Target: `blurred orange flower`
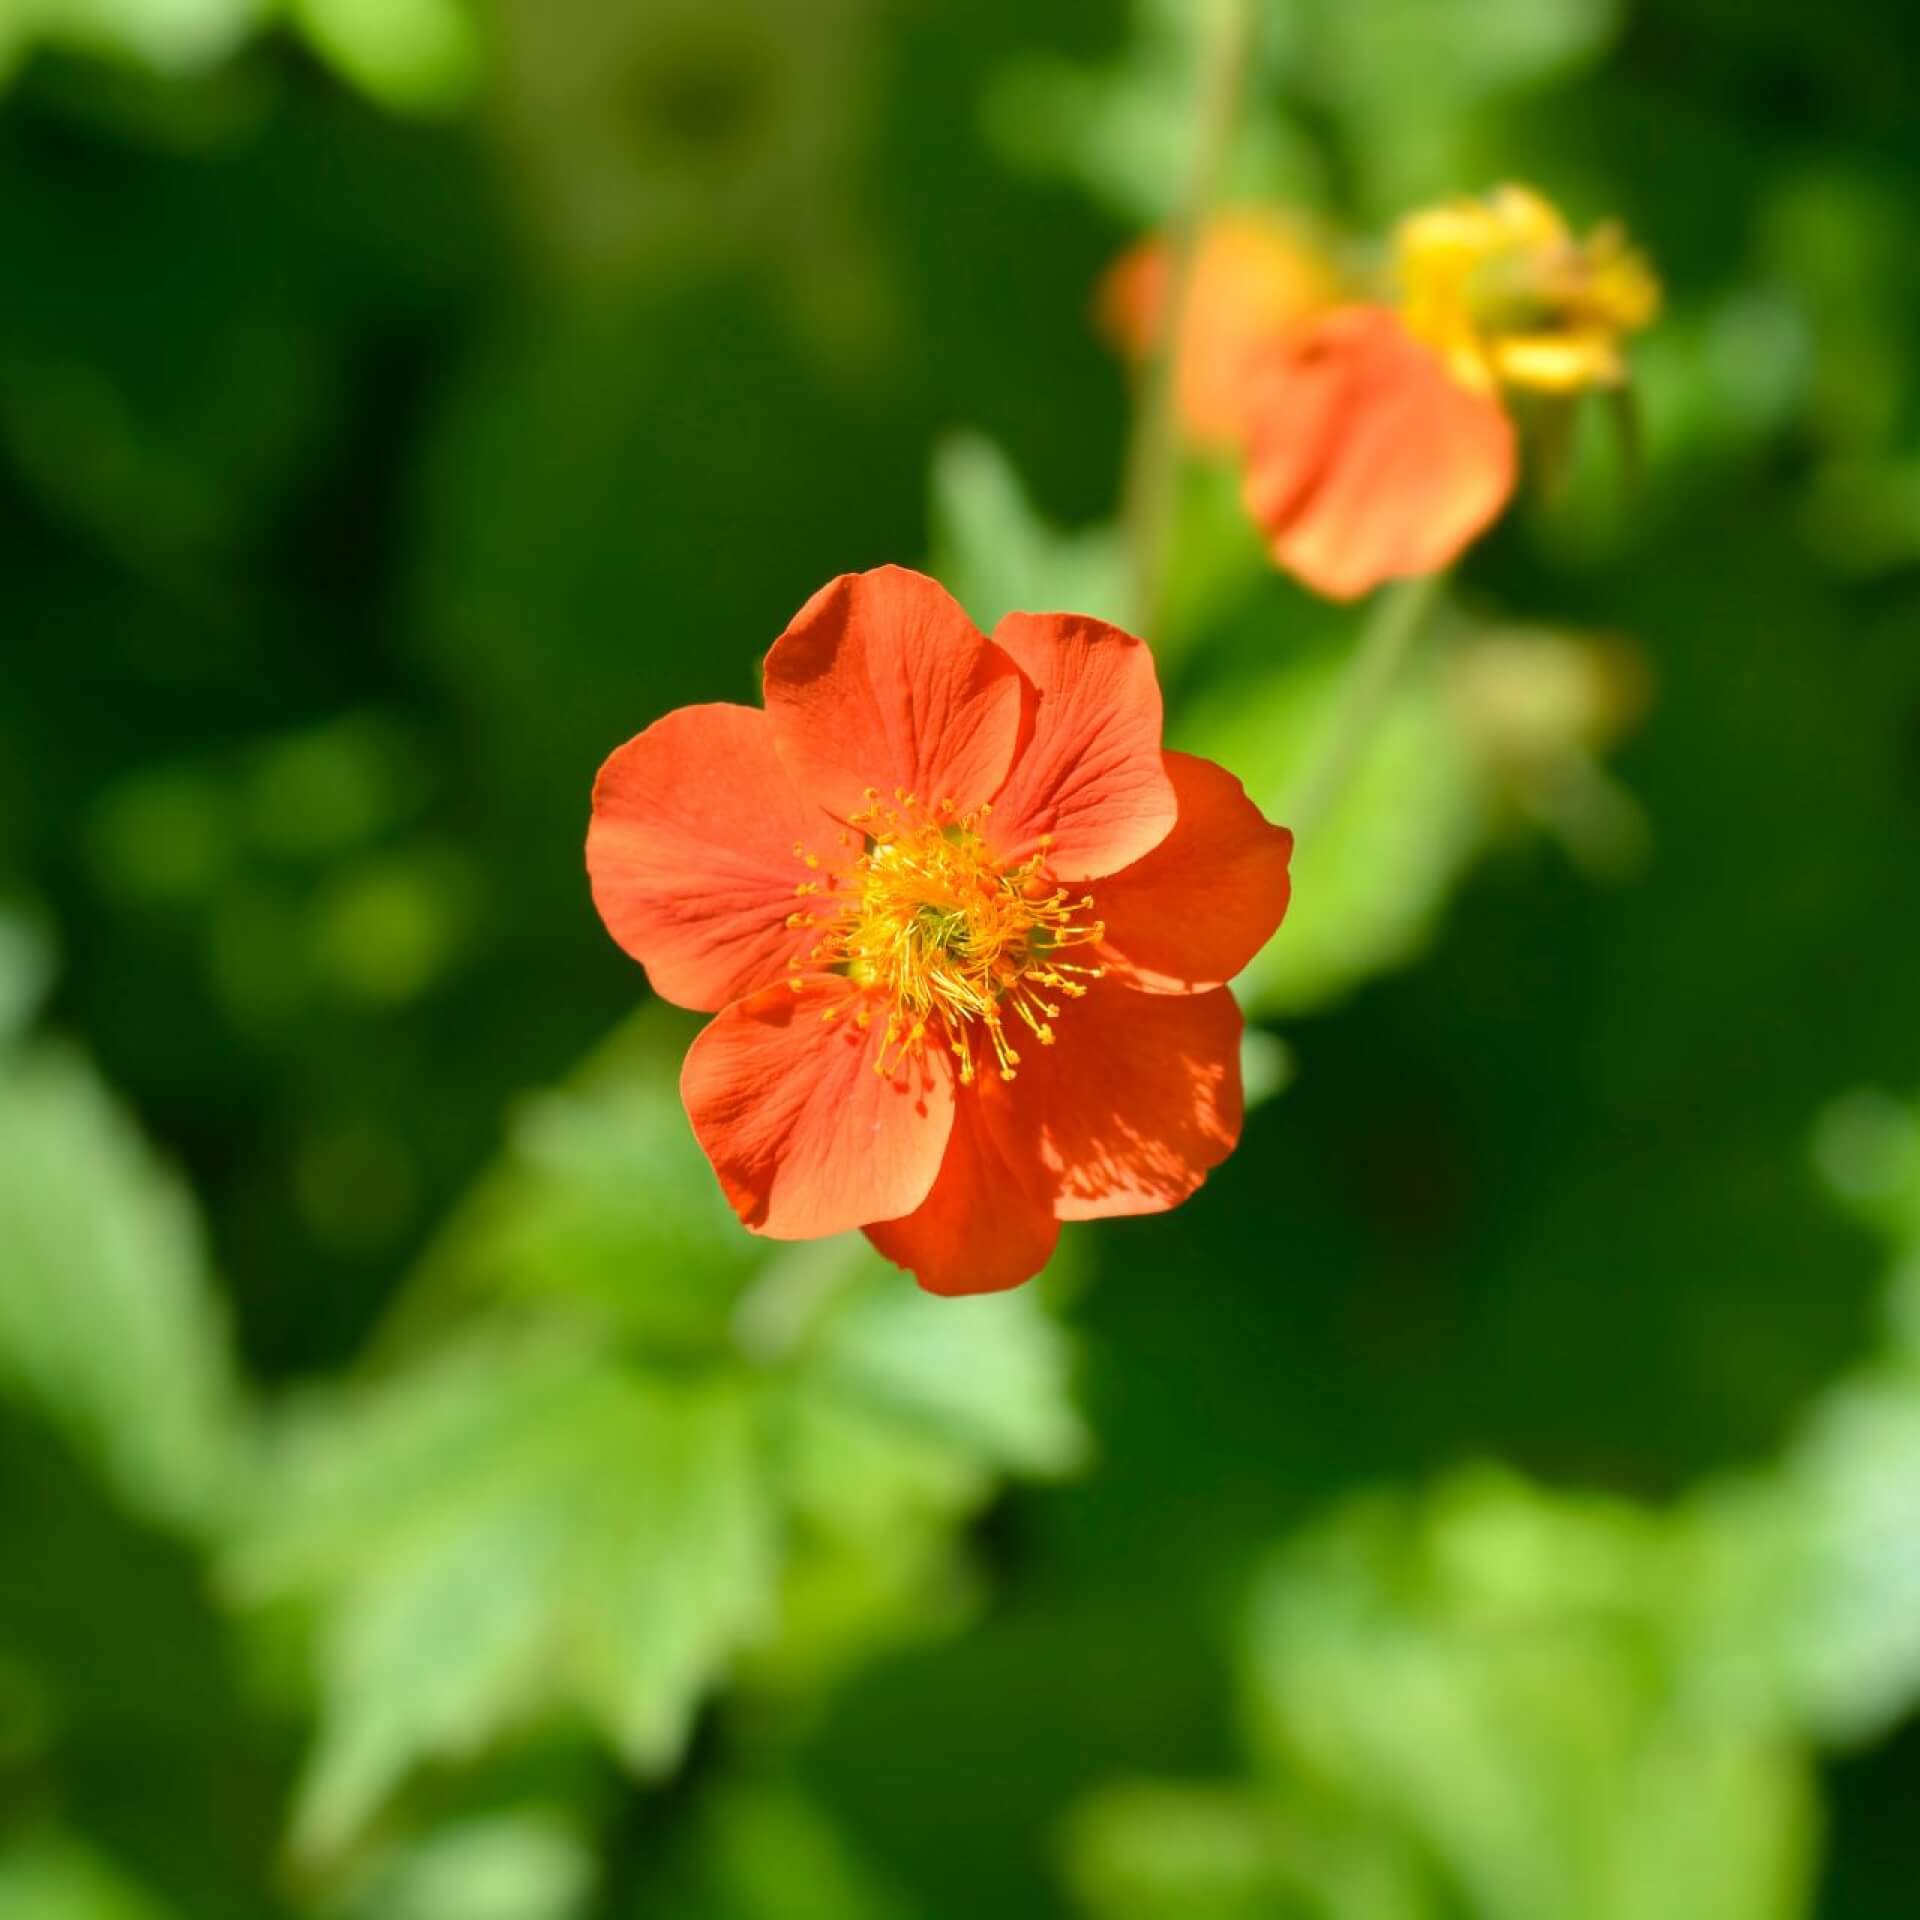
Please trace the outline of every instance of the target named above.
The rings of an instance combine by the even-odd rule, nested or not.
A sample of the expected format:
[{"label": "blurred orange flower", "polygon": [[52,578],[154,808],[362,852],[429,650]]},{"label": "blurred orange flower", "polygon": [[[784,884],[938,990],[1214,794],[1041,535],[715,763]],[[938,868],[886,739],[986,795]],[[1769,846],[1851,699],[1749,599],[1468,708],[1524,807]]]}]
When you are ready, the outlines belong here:
[{"label": "blurred orange flower", "polygon": [[681,1078],[685,1108],[730,1202],[748,1228],[777,1238],[808,1239],[857,1227],[932,1292],[967,1293],[1017,1286],[1046,1264],[1062,1220],[1164,1211],[1189,1196],[1236,1144],[1241,1122],[1238,1007],[1224,985],[1272,935],[1288,904],[1291,835],[1264,820],[1232,776],[1210,762],[1161,749],[1161,697],[1148,647],[1119,629],[1079,616],[1010,614],[987,640],[935,581],[886,567],[834,580],[807,603],[765,659],[765,711],[722,704],[676,710],[614,752],[597,778],[586,857],[602,919],[664,997],[717,1015],[692,1044]]},{"label": "blurred orange flower", "polygon": [[1508,186],[1483,200],[1459,200],[1409,216],[1396,235],[1401,307],[1344,307],[1269,336],[1241,379],[1246,502],[1276,561],[1318,592],[1345,600],[1390,580],[1445,568],[1497,518],[1514,488],[1518,455],[1503,396],[1517,389],[1567,404],[1587,388],[1625,381],[1621,339],[1653,318],[1660,297],[1650,269],[1612,225],[1577,243],[1556,210],[1531,190]]},{"label": "blurred orange flower", "polygon": [[[1175,362],[1175,399],[1185,432],[1197,445],[1238,447],[1245,421],[1245,381],[1253,363],[1276,336],[1340,298],[1340,282],[1324,249],[1312,242],[1303,223],[1278,213],[1244,209],[1222,213],[1208,222],[1197,246]],[[1165,323],[1169,273],[1168,246],[1162,237],[1152,235],[1124,253],[1103,276],[1095,309],[1104,332],[1124,354],[1137,363],[1151,351]]]},{"label": "blurred orange flower", "polygon": [[1421,575],[1445,567],[1497,518],[1513,489],[1516,464],[1515,431],[1499,403],[1455,381],[1440,358],[1410,335],[1396,315],[1383,307],[1343,307],[1273,344],[1248,384],[1244,499],[1276,562],[1316,591],[1335,599],[1355,598],[1388,579]]}]

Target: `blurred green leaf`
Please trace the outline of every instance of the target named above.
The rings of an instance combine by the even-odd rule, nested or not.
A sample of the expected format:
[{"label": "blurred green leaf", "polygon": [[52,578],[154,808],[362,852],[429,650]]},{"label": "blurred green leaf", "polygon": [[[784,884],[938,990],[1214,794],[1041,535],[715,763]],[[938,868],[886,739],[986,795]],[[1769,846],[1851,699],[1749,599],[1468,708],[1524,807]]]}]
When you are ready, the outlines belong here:
[{"label": "blurred green leaf", "polygon": [[1888,1731],[1920,1702],[1920,1514],[1920,1372],[1911,1362],[1866,1373],[1835,1390],[1820,1402],[1766,1490],[1777,1546],[1765,1583],[1753,1582],[1747,1608],[1762,1612],[1786,1711],[1821,1740],[1855,1745]]},{"label": "blurred green leaf", "polygon": [[52,938],[41,921],[22,910],[0,907],[0,1050],[25,1029],[38,1010],[52,979],[54,959]]},{"label": "blurred green leaf", "polygon": [[856,1299],[823,1330],[808,1367],[810,1387],[844,1403],[866,1407],[876,1420],[913,1428],[991,1471],[1047,1476],[1068,1472],[1084,1463],[1087,1436],[1070,1403],[1066,1342],[1026,1290],[947,1301],[904,1284],[872,1288]]},{"label": "blurred green leaf", "polygon": [[1863,1218],[1880,1228],[1899,1247],[1920,1248],[1920,1108],[1878,1089],[1859,1089],[1830,1103],[1817,1118],[1813,1142],[1814,1162],[1837,1198]]},{"label": "blurred green leaf", "polygon": [[553,1808],[525,1807],[469,1816],[441,1824],[381,1856],[340,1901],[322,1907],[322,1920],[570,1920],[586,1911],[599,1869],[588,1837],[570,1815]]},{"label": "blurred green leaf", "polygon": [[289,16],[317,53],[350,82],[395,110],[440,110],[465,102],[480,74],[480,45],[468,0],[7,0],[0,12],[0,78],[37,42],[124,61],[181,78],[206,71],[233,56],[252,35],[283,15]]},{"label": "blurred green leaf", "polygon": [[[1144,1826],[1123,1828],[1117,1809],[1143,1800],[1095,1802],[1076,1830],[1077,1877],[1096,1915],[1297,1914],[1335,1920],[1445,1920],[1467,1912],[1483,1920],[1790,1920],[1806,1911],[1816,1836],[1809,1760],[1789,1740],[1733,1710],[1716,1714],[1691,1673],[1690,1525],[1601,1499],[1544,1494],[1502,1474],[1460,1475],[1424,1500],[1364,1499],[1280,1551],[1259,1587],[1248,1640],[1248,1720],[1265,1798],[1165,1794]],[[1157,1906],[1138,1896],[1159,1882],[1167,1895]],[[1213,1822],[1216,1845],[1194,1843]]]},{"label": "blurred green leaf", "polygon": [[936,448],[932,471],[932,568],[985,632],[1011,611],[1073,611],[1120,623],[1125,611],[1126,590],[1121,542],[1117,529],[1103,525],[1068,535],[1042,521],[1007,457],[989,442],[975,435],[955,435]]},{"label": "blurred green leaf", "polygon": [[660,1773],[676,1764],[697,1709],[746,1657],[766,1685],[805,1685],[922,1622],[945,1626],[972,1587],[956,1556],[955,1530],[1009,1474],[1061,1474],[1084,1457],[1085,1436],[1069,1405],[1066,1343],[1031,1293],[949,1302],[921,1294],[856,1239],[784,1249],[740,1230],[692,1139],[674,1081],[689,1023],[658,1005],[631,1022],[571,1086],[527,1105],[505,1154],[428,1260],[391,1340],[388,1367],[290,1412],[229,1565],[235,1589],[250,1600],[297,1599],[317,1617],[321,1731],[300,1798],[296,1838],[313,1857],[335,1855],[422,1761],[457,1761],[559,1712],[583,1716],[637,1772]]},{"label": "blurred green leaf", "polygon": [[1480,110],[1503,95],[1532,91],[1595,60],[1619,30],[1620,0],[1361,0],[1326,6],[1314,0],[1280,0],[1276,35],[1288,75],[1335,114],[1361,182],[1363,211],[1372,220],[1390,219],[1419,201],[1481,185]]},{"label": "blurred green leaf", "polygon": [[1260,1795],[1236,1786],[1191,1786],[1141,1781],[1117,1783],[1102,1789],[1075,1809],[1064,1837],[1066,1876],[1082,1909],[1096,1920],[1278,1920],[1293,1910],[1281,1890],[1285,1869],[1273,1809]]},{"label": "blurred green leaf", "polygon": [[711,1354],[725,1349],[739,1293],[768,1258],[768,1246],[742,1231],[694,1140],[677,1089],[678,1062],[699,1021],[656,1002],[624,1025],[570,1085],[526,1099],[511,1117],[507,1151],[482,1178],[424,1263],[421,1282],[402,1312],[416,1322],[440,1300],[497,1297],[591,1302],[616,1315],[656,1349]]},{"label": "blurred green leaf", "polygon": [[790,1788],[754,1783],[728,1783],[709,1795],[679,1830],[663,1890],[655,1886],[641,1903],[619,1909],[621,1920],[670,1911],[676,1920],[809,1920],[830,1914],[834,1920],[905,1920],[913,1911],[893,1894],[816,1804]]},{"label": "blurred green leaf", "polygon": [[84,1843],[53,1831],[43,1831],[0,1842],[0,1920],[181,1920],[176,1911],[127,1879]]},{"label": "blurred green leaf", "polygon": [[89,1066],[62,1046],[39,1044],[0,1054],[0,1387],[33,1405],[96,1464],[134,1510],[177,1525],[202,1528],[216,1519],[232,1496],[241,1467],[241,1408],[223,1318],[209,1275],[206,1250],[191,1198],[172,1172],[156,1160]]},{"label": "blurred green leaf", "polygon": [[1839,1197],[1887,1236],[1894,1250],[1887,1301],[1887,1341],[1879,1353],[1816,1400],[1776,1461],[1736,1482],[1707,1488],[1693,1502],[1703,1558],[1691,1583],[1700,1600],[1695,1631],[1715,1685],[1754,1715],[1803,1729],[1818,1741],[1854,1746],[1883,1734],[1920,1704],[1920,1519],[1920,1118],[1912,1104],[1867,1089],[1830,1103],[1814,1129],[1814,1159]]},{"label": "blurred green leaf", "polygon": [[10,0],[0,12],[0,75],[39,41],[136,62],[164,73],[182,75],[201,70],[227,57],[270,11],[270,0]]},{"label": "blurred green leaf", "polygon": [[338,1583],[322,1653],[322,1731],[299,1802],[296,1839],[316,1856],[336,1849],[422,1757],[463,1757],[534,1707],[583,1710],[636,1769],[658,1771],[674,1764],[700,1699],[737,1647],[767,1624],[772,1546],[748,1400],[737,1385],[649,1378],[578,1345],[502,1329],[390,1385],[367,1387],[331,1422],[311,1416],[289,1436],[290,1455],[236,1569],[244,1588],[271,1593],[317,1577]]},{"label": "blurred green leaf", "polygon": [[1402,1832],[1431,1863],[1430,1912],[1454,1900],[1490,1920],[1586,1915],[1652,1920],[1711,1912],[1731,1920],[1773,1920],[1803,1912],[1814,1842],[1807,1764],[1781,1742],[1689,1712],[1676,1625],[1684,1565],[1672,1528],[1619,1502],[1544,1495],[1500,1475],[1464,1475],[1421,1504],[1365,1503],[1281,1555],[1260,1592],[1251,1648],[1255,1737],[1281,1771]]},{"label": "blurred green leaf", "polygon": [[345,78],[391,108],[442,112],[467,102],[480,79],[482,51],[477,23],[468,0],[285,0],[292,17],[314,49]]},{"label": "blurred green leaf", "polygon": [[[1320,827],[1297,844],[1293,866],[1294,902],[1284,926],[1235,984],[1248,1011],[1268,1016],[1301,1012],[1335,1001],[1364,980],[1413,959],[1423,946],[1486,831],[1481,775],[1447,704],[1442,676],[1431,670],[1406,676],[1346,779],[1338,799]],[[1187,711],[1174,731],[1174,744],[1214,759],[1233,770],[1268,817],[1285,822],[1301,780],[1339,705],[1343,661],[1323,651],[1207,697]]]},{"label": "blurred green leaf", "polygon": [[[1133,0],[1131,33],[1119,59],[1096,68],[1039,55],[1015,62],[1002,73],[983,103],[987,131],[1001,151],[1018,166],[1071,178],[1119,216],[1145,228],[1165,223],[1190,169],[1193,138],[1191,122],[1197,33],[1205,11],[1188,0]],[[1325,197],[1325,162],[1303,130],[1280,112],[1244,116],[1223,172],[1225,196],[1317,203]],[[1292,27],[1282,6],[1263,12],[1265,66],[1273,75],[1281,71]]]}]

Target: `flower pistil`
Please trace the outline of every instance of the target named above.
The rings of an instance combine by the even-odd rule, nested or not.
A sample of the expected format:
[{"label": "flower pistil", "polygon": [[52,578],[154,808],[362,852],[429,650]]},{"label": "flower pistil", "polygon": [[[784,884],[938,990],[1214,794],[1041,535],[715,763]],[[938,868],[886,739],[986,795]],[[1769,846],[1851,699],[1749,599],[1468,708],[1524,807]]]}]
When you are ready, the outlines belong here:
[{"label": "flower pistil", "polygon": [[[1014,1079],[1021,1057],[1009,1025],[1016,1020],[1043,1046],[1053,1044],[1063,1001],[1080,998],[1106,969],[1062,958],[1063,952],[1101,940],[1105,926],[1085,917],[1094,905],[1091,895],[1075,895],[1046,876],[1047,836],[1034,853],[1016,862],[999,861],[983,835],[989,805],[959,814],[949,801],[927,808],[915,794],[897,791],[890,806],[869,788],[866,805],[849,819],[842,844],[861,847],[845,873],[824,872],[818,855],[802,844],[794,848],[810,875],[795,886],[802,903],[788,918],[790,927],[817,929],[814,944],[793,960],[795,988],[806,970],[842,973],[886,1006],[886,1027],[874,1070],[892,1075],[932,1039],[952,1050],[962,1085],[975,1080],[977,1059],[990,1059],[1002,1080]],[[874,1016],[870,1006],[856,1004],[854,1019],[865,1027]],[[837,1002],[820,1017],[835,1020],[845,1009]]]}]

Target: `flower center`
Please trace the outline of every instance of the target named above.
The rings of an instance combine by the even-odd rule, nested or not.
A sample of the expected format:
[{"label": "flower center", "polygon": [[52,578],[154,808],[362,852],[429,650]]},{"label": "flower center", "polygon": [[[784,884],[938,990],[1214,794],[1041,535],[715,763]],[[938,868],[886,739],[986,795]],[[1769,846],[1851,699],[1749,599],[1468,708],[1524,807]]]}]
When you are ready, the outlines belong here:
[{"label": "flower center", "polygon": [[[1045,875],[1046,846],[1022,862],[1002,866],[979,833],[989,808],[956,816],[950,804],[928,810],[911,794],[896,794],[897,805],[885,808],[871,789],[866,806],[848,822],[865,843],[848,877],[802,881],[795,890],[806,903],[788,918],[789,927],[816,929],[814,944],[794,961],[795,968],[839,972],[886,1003],[886,1030],[874,1069],[888,1075],[933,1039],[954,1053],[963,1085],[989,1055],[1002,1080],[1013,1079],[1021,1057],[1015,1043],[1023,1027],[1041,1045],[1052,1045],[1061,1001],[1081,997],[1105,969],[1062,959],[1063,952],[1101,939],[1103,924],[1085,919],[1092,896],[1071,897]],[[818,857],[797,846],[797,856],[816,869]],[[853,1017],[864,1027],[873,1015],[863,1006]],[[821,1016],[833,1020],[844,1010],[836,1005]]]},{"label": "flower center", "polygon": [[1483,201],[1454,202],[1413,215],[1400,225],[1397,247],[1405,320],[1411,331],[1447,356],[1466,383],[1487,388],[1505,385],[1563,394],[1622,381],[1621,340],[1652,321],[1660,292],[1648,265],[1614,225],[1602,226],[1583,240],[1574,237],[1557,211],[1529,190],[1505,187]]}]

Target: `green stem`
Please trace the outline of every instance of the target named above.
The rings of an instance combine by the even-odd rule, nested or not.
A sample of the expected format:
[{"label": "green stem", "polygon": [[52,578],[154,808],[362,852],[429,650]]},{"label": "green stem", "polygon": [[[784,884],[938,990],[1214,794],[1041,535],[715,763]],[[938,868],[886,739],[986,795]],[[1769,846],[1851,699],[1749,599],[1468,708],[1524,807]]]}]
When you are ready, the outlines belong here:
[{"label": "green stem", "polygon": [[1140,376],[1134,429],[1128,450],[1123,493],[1123,515],[1131,567],[1130,618],[1134,632],[1149,633],[1157,619],[1164,580],[1166,546],[1178,464],[1179,446],[1174,406],[1177,344],[1183,333],[1196,256],[1232,140],[1253,46],[1255,27],[1255,0],[1212,0],[1200,55],[1194,102],[1193,143],[1184,188],[1166,234],[1167,262],[1166,295]]},{"label": "green stem", "polygon": [[1318,744],[1318,750],[1296,792],[1285,821],[1303,842],[1321,825],[1336,802],[1387,705],[1395,683],[1438,598],[1444,575],[1433,574],[1394,583],[1379,595],[1351,659],[1335,711]]}]

